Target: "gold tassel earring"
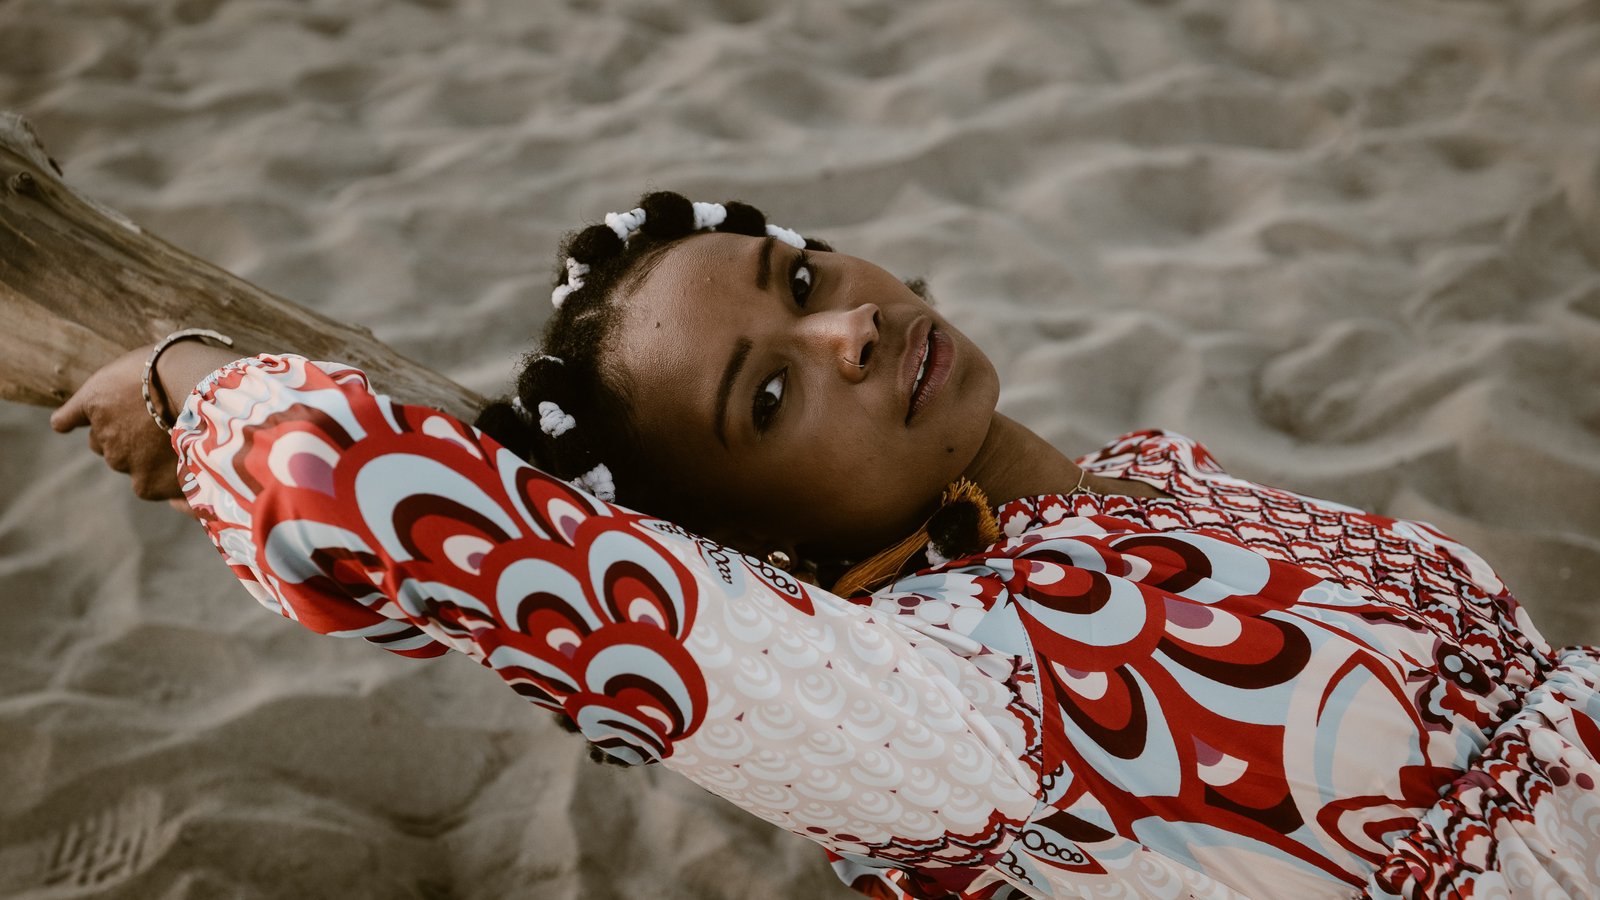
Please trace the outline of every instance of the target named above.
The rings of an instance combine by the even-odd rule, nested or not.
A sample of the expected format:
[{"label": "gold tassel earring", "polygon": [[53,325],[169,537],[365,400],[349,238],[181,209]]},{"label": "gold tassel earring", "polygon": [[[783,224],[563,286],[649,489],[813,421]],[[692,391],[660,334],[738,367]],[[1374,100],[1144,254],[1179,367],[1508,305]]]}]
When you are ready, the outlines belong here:
[{"label": "gold tassel earring", "polygon": [[911,535],[850,568],[834,585],[832,592],[840,596],[848,597],[870,592],[892,581],[919,550],[929,553],[929,565],[973,554],[999,540],[1000,528],[984,492],[973,482],[963,477],[950,485],[942,495],[938,510]]}]

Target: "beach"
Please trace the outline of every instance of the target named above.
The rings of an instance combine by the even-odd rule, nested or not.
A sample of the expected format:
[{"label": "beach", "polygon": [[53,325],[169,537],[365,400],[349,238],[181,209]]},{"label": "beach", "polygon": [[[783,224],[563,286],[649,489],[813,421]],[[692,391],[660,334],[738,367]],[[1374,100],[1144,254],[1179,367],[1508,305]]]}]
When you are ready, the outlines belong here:
[{"label": "beach", "polygon": [[[1065,3],[859,0],[766,5],[752,0],[460,0],[6,0],[0,3],[0,107],[27,115],[71,184],[160,236],[269,290],[371,331],[401,352],[486,395],[500,394],[545,321],[559,237],[656,189],[757,205],[775,221],[927,284],[940,309],[992,356],[1003,380],[1000,409],[1076,456],[1133,429],[1160,427],[1198,438],[1232,474],[1438,527],[1487,558],[1553,645],[1600,642],[1600,8],[1589,2],[1170,0]],[[0,606],[0,898],[849,898],[817,850],[661,769],[595,766],[582,743],[465,657],[413,662],[359,642],[322,638],[264,610],[237,584],[193,520],[135,496],[75,435],[52,433],[47,410],[0,403]]]}]

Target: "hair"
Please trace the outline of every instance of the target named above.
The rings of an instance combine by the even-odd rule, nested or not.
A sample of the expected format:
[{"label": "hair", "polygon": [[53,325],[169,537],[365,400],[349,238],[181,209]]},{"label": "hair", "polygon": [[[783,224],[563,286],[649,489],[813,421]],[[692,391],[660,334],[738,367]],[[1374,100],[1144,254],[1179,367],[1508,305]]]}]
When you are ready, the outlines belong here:
[{"label": "hair", "polygon": [[[515,393],[486,403],[473,424],[511,451],[552,476],[579,484],[604,498],[703,532],[713,525],[714,512],[675,479],[651,476],[642,440],[632,424],[632,406],[620,364],[607,353],[622,317],[618,300],[639,283],[670,248],[693,234],[712,231],[761,237],[782,232],[789,239],[798,235],[769,227],[763,212],[737,200],[720,205],[721,220],[705,228],[709,205],[695,204],[676,192],[645,193],[633,213],[606,217],[623,225],[624,238],[611,224],[595,224],[566,235],[560,247],[552,297],[557,309],[545,326],[540,349],[524,357],[515,378]],[[596,761],[627,765],[591,745],[590,754]],[[595,489],[593,475],[603,470],[610,496]],[[579,731],[569,716],[557,712],[556,719],[565,730]],[[805,239],[807,249],[832,250],[824,241]]]}]

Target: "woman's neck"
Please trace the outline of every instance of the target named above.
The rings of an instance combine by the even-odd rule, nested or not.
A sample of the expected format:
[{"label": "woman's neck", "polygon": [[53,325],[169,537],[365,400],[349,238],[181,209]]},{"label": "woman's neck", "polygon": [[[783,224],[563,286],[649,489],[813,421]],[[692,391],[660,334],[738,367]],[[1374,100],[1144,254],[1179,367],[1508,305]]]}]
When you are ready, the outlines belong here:
[{"label": "woman's neck", "polygon": [[1068,494],[1080,486],[1093,493],[1123,495],[1142,498],[1169,497],[1166,492],[1142,481],[1086,474],[1083,469],[1033,431],[1006,416],[995,413],[983,444],[964,474],[982,488],[995,508],[1013,499],[1048,494]]},{"label": "woman's neck", "polygon": [[1078,485],[1082,476],[1082,469],[1049,443],[1026,427],[997,412],[993,417],[985,439],[977,455],[964,474],[981,487],[995,506],[1017,498],[1045,494],[1070,492]]}]

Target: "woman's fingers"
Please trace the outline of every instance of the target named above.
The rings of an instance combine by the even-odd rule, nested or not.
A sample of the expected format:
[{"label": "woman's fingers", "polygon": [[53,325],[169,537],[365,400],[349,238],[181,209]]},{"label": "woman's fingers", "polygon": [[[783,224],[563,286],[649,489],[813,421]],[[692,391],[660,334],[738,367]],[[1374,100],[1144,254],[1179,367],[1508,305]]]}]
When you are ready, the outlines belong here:
[{"label": "woman's fingers", "polygon": [[90,424],[84,400],[84,393],[81,388],[64,403],[52,413],[50,420],[51,428],[60,433],[65,433],[77,428]]},{"label": "woman's fingers", "polygon": [[101,456],[110,469],[129,476],[135,494],[145,500],[164,500],[181,497],[181,490],[176,473],[176,460],[169,440],[150,418],[140,396],[140,379],[146,350],[135,349],[98,370],[50,416],[52,429],[65,433],[87,425],[89,450]]}]

